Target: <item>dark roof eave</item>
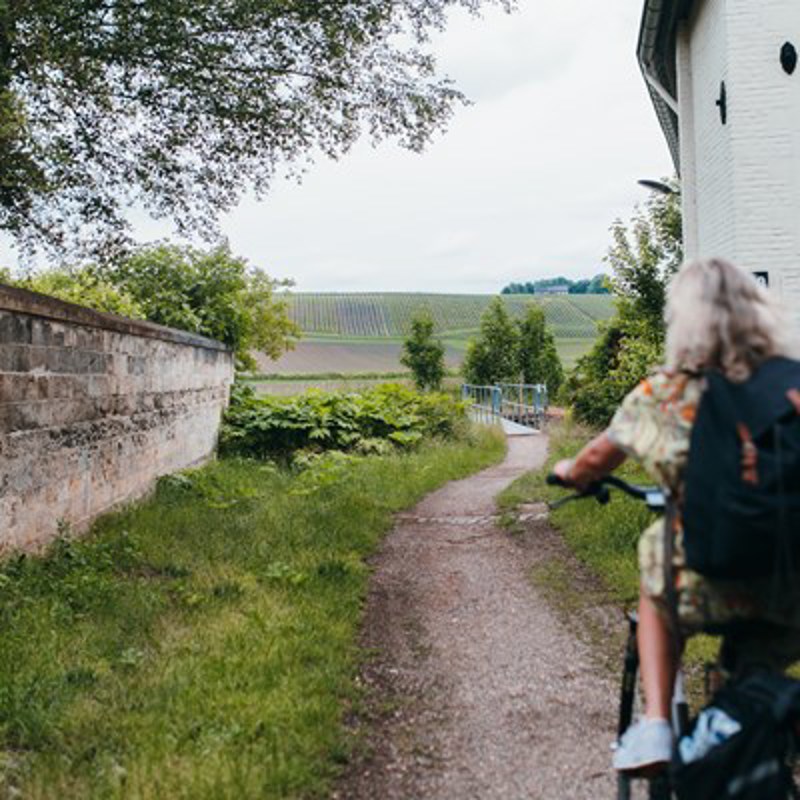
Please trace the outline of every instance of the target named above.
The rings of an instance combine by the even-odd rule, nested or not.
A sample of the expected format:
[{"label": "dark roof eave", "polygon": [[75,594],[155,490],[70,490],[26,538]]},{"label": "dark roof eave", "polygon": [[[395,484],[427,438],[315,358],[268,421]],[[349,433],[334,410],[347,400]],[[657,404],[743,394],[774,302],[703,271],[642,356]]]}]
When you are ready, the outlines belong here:
[{"label": "dark roof eave", "polygon": [[648,85],[648,89],[660,123],[671,152],[676,171],[680,171],[679,124],[677,115],[651,84],[650,79],[654,79],[673,97],[677,99],[677,92],[675,68],[675,46],[678,21],[688,14],[695,0],[645,0],[637,51],[639,63]]}]

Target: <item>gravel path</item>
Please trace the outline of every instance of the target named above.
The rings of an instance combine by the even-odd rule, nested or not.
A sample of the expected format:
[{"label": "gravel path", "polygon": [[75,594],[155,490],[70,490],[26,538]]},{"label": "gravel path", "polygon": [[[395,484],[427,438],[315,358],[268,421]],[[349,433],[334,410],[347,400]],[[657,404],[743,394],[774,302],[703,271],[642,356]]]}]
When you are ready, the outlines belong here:
[{"label": "gravel path", "polygon": [[[353,725],[364,734],[364,746],[332,796],[349,800],[407,800],[430,797],[440,800],[548,798],[574,800],[614,797],[614,781],[609,769],[617,691],[586,645],[568,628],[530,581],[530,570],[547,547],[525,546],[496,526],[494,497],[518,475],[543,463],[547,437],[511,437],[505,463],[465,480],[449,484],[400,517],[376,560],[362,644],[373,654],[362,672],[369,701]],[[536,536],[536,524],[526,536]]]}]

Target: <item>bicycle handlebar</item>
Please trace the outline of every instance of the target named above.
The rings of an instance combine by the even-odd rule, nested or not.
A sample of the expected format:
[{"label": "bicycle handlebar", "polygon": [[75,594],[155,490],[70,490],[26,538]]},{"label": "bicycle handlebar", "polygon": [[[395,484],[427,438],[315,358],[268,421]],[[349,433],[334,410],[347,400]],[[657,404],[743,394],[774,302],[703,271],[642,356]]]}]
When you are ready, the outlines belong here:
[{"label": "bicycle handlebar", "polygon": [[[662,489],[656,486],[642,486],[629,483],[615,476],[610,475],[590,484],[584,490],[564,498],[551,504],[551,508],[556,508],[569,501],[594,497],[600,504],[607,504],[610,499],[609,487],[615,488],[638,500],[645,502],[650,510],[657,512],[663,512],[666,507],[666,498]],[[546,484],[553,486],[560,486],[564,488],[574,488],[562,480],[558,475],[551,473],[546,477]]]}]

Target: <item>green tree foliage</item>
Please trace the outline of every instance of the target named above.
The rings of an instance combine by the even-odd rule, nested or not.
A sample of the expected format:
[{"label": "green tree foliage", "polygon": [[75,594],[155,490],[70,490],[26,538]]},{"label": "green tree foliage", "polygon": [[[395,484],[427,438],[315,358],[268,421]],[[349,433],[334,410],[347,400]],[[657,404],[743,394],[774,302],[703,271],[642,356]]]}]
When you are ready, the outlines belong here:
[{"label": "green tree foliage", "polygon": [[249,387],[236,385],[231,405],[226,414],[221,436],[222,453],[262,458],[275,457],[287,458],[299,450],[315,453],[331,450],[361,453],[386,453],[396,448],[405,449],[414,447],[426,437],[455,438],[466,433],[468,425],[464,405],[448,395],[433,393],[422,394],[399,385],[388,384],[356,394],[315,391],[293,397],[257,397]]},{"label": "green tree foliage", "polygon": [[434,322],[429,312],[423,311],[418,313],[412,318],[410,335],[403,342],[403,353],[400,360],[402,364],[412,371],[417,388],[421,391],[430,390],[436,391],[440,389],[445,373],[445,348],[441,341],[434,338]]},{"label": "green tree foliage", "polygon": [[509,7],[514,0],[373,0],[366,2],[167,0],[0,0],[0,226],[23,244],[45,244],[60,250],[81,241],[95,250],[118,243],[126,230],[125,211],[135,201],[157,216],[172,217],[182,232],[211,230],[219,212],[233,207],[245,191],[266,192],[280,166],[292,164],[297,175],[312,151],[335,157],[345,154],[364,129],[376,140],[392,138],[417,151],[445,124],[462,95],[438,75],[427,45],[432,31],[443,28],[451,7],[462,6],[475,13],[488,2]]},{"label": "green tree foliage", "polygon": [[245,259],[233,256],[226,245],[207,250],[161,244],[140,248],[130,256],[113,265],[97,268],[98,275],[134,299],[148,320],[213,338],[235,349],[239,369],[255,369],[254,350],[276,359],[289,348],[301,332],[288,316],[288,301],[276,296],[276,289],[287,286],[287,282],[274,280],[260,269],[249,266]]},{"label": "green tree foliage", "polygon": [[558,286],[567,286],[570,294],[609,294],[611,290],[607,284],[607,276],[601,273],[590,279],[584,279],[573,281],[564,277],[559,277],[522,283],[512,282],[502,289],[501,294],[507,295],[522,294],[533,294],[540,293],[542,289]]},{"label": "green tree foliage", "polygon": [[276,290],[290,284],[272,279],[260,269],[249,266],[245,259],[233,256],[226,245],[207,250],[162,244],[142,247],[129,256],[112,264],[48,270],[12,282],[16,285],[99,310],[142,319],[216,339],[234,349],[239,369],[255,369],[254,351],[276,358],[292,346],[301,331],[289,318],[287,299],[276,295]]},{"label": "green tree foliage", "polygon": [[623,306],[620,311],[623,317],[643,321],[646,330],[652,332],[657,341],[664,338],[664,310],[668,283],[683,262],[682,225],[680,195],[676,193],[668,195],[654,193],[643,207],[637,207],[629,224],[617,219],[611,228],[613,242],[606,259],[613,271],[612,290]]},{"label": "green tree foliage", "polygon": [[617,219],[611,228],[613,241],[606,260],[613,270],[612,287],[616,299],[617,313],[605,326],[593,349],[578,361],[565,386],[565,399],[573,406],[577,418],[592,425],[605,425],[628,392],[662,361],[665,333],[664,310],[668,282],[683,260],[680,195],[652,195],[643,208],[637,208],[629,225]]},{"label": "green tree foliage", "polygon": [[93,269],[86,267],[74,269],[59,268],[33,274],[15,281],[8,274],[8,281],[21,287],[52,296],[65,301],[78,304],[101,311],[117,314],[131,318],[147,318],[144,309],[130,294],[114,286],[110,281],[100,278]]},{"label": "green tree foliage", "polygon": [[502,382],[514,382],[518,377],[519,330],[509,315],[505,305],[500,297],[495,297],[481,317],[479,337],[469,342],[463,368],[464,376],[467,382],[476,385],[491,385]]},{"label": "green tree foliage", "polygon": [[530,303],[522,320],[518,323],[519,329],[518,365],[522,383],[531,384],[546,383],[549,396],[555,397],[559,390],[563,381],[563,369],[556,349],[555,340],[551,330],[547,326],[544,311],[534,303]]},{"label": "green tree foliage", "polygon": [[570,288],[570,294],[610,294],[611,290],[608,285],[608,276],[602,273],[590,279],[583,279],[573,282]]}]

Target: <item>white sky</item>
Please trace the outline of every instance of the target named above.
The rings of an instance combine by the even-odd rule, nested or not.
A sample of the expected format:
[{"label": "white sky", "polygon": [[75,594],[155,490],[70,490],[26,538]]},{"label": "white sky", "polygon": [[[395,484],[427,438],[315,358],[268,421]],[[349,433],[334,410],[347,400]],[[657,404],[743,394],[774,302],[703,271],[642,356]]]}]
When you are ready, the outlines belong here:
[{"label": "white sky", "polygon": [[[375,150],[364,142],[337,163],[322,159],[310,168],[301,184],[278,181],[265,201],[245,200],[221,225],[234,250],[277,277],[293,277],[298,291],[393,291],[496,292],[509,281],[551,276],[588,277],[603,269],[602,260],[610,240],[608,229],[615,216],[627,217],[645,193],[635,181],[672,174],[671,162],[636,63],[635,50],[642,3],[638,0],[520,0],[518,12],[509,16],[494,8],[477,20],[460,11],[435,45],[440,67],[475,103],[457,110],[446,134],[438,136],[423,155],[411,154],[388,142]],[[171,231],[162,225],[140,224],[136,234],[143,240],[167,236]]]}]

